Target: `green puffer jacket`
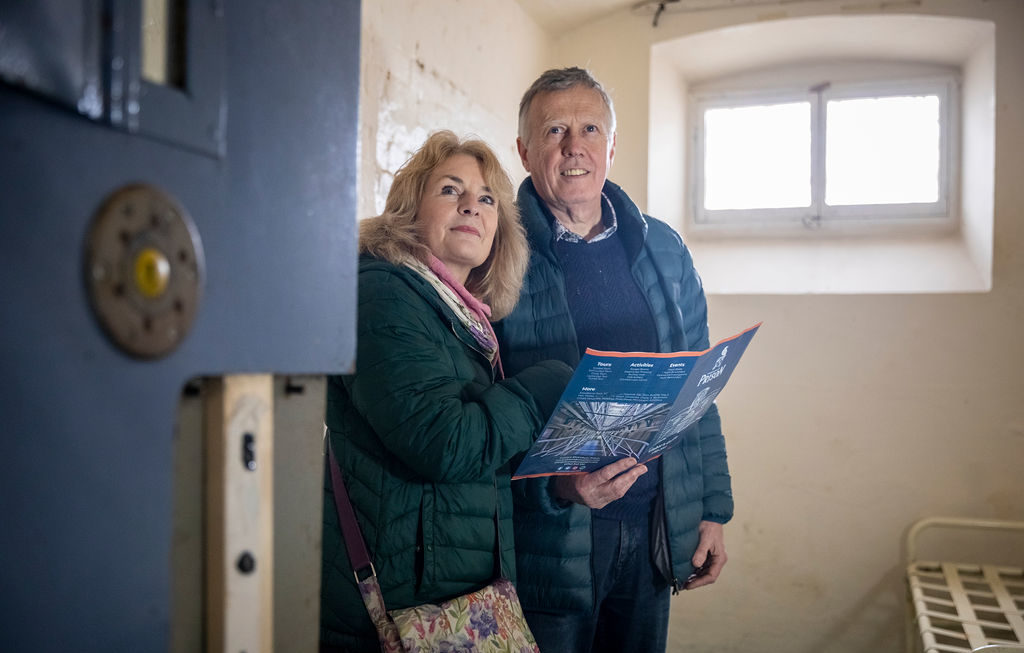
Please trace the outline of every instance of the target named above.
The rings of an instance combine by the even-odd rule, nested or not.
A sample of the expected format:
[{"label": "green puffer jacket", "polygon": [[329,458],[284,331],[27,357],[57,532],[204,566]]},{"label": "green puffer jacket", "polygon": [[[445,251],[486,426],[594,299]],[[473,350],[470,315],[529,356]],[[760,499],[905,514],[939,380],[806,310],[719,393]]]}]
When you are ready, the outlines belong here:
[{"label": "green puffer jacket", "polygon": [[[509,460],[530,446],[553,409],[572,371],[564,362],[549,361],[523,369],[513,377],[495,382],[492,369],[472,336],[424,279],[408,268],[365,257],[360,262],[358,289],[357,374],[329,378],[326,425],[389,609],[442,600],[482,587],[495,576],[495,510],[500,514],[502,561],[506,574],[515,579]],[[374,632],[357,589],[340,532],[328,470],[325,474],[321,611],[321,642],[358,650]]]},{"label": "green puffer jacket", "polygon": [[[594,589],[591,568],[591,511],[587,507],[555,500],[549,493],[550,476],[514,482],[516,551],[519,574],[518,594],[525,609],[591,612],[594,607]],[[733,516],[733,502],[723,434],[716,406],[684,434],[683,442],[660,457],[660,485],[655,507],[657,516],[652,527],[652,558],[664,577],[678,589],[693,570],[690,560],[699,541],[698,524],[703,520],[725,523]],[[607,181],[603,190],[615,208],[620,236],[627,250],[634,277],[648,299],[662,352],[706,349],[709,345],[705,296],[689,252],[677,233],[664,223],[642,214],[621,188]],[[518,203],[531,246],[531,258],[520,301],[512,313],[496,325],[506,370],[522,370],[540,360],[559,359],[575,366],[579,359],[578,343],[567,302],[563,274],[553,247],[552,216],[527,177],[519,189]]]}]

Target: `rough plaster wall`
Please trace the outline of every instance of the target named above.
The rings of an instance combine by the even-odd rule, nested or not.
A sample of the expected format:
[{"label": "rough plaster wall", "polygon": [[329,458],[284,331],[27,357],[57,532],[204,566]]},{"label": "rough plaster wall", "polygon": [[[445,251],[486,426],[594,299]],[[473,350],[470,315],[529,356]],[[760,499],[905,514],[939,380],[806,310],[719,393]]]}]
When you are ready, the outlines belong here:
[{"label": "rough plaster wall", "polygon": [[380,214],[395,171],[422,144],[431,131],[449,129],[460,135],[476,134],[492,146],[516,183],[525,176],[515,148],[518,103],[523,91],[546,66],[550,39],[515,3],[502,0],[366,0],[363,4],[361,57],[359,217]]},{"label": "rough plaster wall", "polygon": [[[928,0],[900,2],[825,0],[663,16],[654,30],[649,19],[623,12],[562,36],[554,45],[558,65],[585,63],[613,90],[619,119],[618,149],[611,176],[629,190],[641,207],[646,206],[650,46],[662,40],[755,20],[849,12],[916,13],[981,18],[997,22],[996,160],[994,281],[990,293],[887,296],[710,296],[712,339],[726,336],[758,320],[766,321],[721,400],[738,514],[725,531],[730,561],[717,585],[674,598],[669,649],[706,652],[893,653],[903,650],[903,595],[899,557],[902,533],[915,518],[935,514],[1024,519],[1024,407],[1024,345],[1019,336],[1024,310],[1024,151],[1024,41],[1024,4],[1016,0]],[[1022,565],[1020,545],[1010,552]],[[699,246],[693,253],[700,269]]]}]

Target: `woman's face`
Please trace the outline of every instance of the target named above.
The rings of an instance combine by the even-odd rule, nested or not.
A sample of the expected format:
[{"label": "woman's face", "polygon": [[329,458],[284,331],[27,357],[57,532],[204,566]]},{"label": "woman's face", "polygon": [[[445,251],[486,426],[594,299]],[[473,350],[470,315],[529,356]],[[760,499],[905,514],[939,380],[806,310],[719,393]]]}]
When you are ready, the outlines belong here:
[{"label": "woman's face", "polygon": [[465,283],[470,271],[484,262],[490,253],[498,221],[497,201],[492,191],[485,183],[478,161],[470,155],[456,154],[439,164],[430,175],[418,208],[416,218],[421,239],[459,281]]}]

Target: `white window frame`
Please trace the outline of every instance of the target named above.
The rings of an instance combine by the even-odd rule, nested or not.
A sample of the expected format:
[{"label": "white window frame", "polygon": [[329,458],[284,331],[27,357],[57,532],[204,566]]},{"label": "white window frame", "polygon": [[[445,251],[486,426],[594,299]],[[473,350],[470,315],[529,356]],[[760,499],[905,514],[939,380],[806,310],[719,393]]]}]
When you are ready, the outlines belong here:
[{"label": "white window frame", "polygon": [[[696,90],[689,95],[691,144],[689,161],[691,197],[688,227],[698,233],[769,231],[825,231],[857,229],[876,230],[891,230],[895,228],[928,229],[947,229],[955,226],[957,220],[959,113],[959,81],[954,74],[869,81],[825,83],[774,88]],[[939,95],[940,117],[939,198],[931,203],[871,204],[830,206],[825,201],[825,161],[826,107],[829,100],[865,97],[890,97],[908,95]],[[809,102],[811,118],[811,203],[809,207],[711,210],[704,208],[704,167],[705,155],[704,114],[708,109],[774,104],[786,102]]]}]

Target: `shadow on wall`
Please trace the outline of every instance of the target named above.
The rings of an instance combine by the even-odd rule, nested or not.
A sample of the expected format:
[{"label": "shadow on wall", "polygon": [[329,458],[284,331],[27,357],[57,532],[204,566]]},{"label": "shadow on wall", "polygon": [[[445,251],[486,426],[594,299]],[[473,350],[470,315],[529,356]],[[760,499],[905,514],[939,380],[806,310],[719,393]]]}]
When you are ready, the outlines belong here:
[{"label": "shadow on wall", "polygon": [[[903,571],[898,565],[887,570],[847,612],[836,619],[834,624],[823,636],[807,649],[805,653],[826,653],[830,651],[873,651],[891,648],[892,632],[902,632],[904,616]],[[797,615],[793,617],[794,624],[800,619]]]}]

